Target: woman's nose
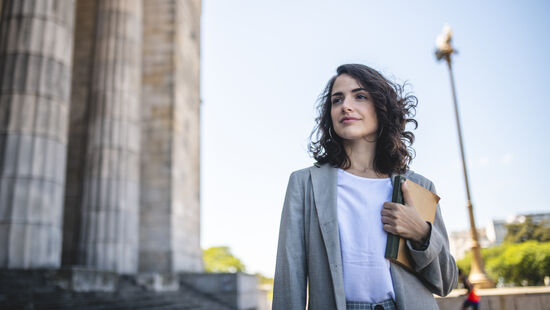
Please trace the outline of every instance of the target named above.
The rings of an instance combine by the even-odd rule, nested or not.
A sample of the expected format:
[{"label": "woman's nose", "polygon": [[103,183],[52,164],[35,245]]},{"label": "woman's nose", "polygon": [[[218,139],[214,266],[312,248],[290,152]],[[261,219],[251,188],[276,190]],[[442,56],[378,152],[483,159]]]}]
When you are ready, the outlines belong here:
[{"label": "woman's nose", "polygon": [[342,104],[342,107],[343,111],[348,111],[352,110],[351,105],[351,100],[347,98],[345,98]]}]

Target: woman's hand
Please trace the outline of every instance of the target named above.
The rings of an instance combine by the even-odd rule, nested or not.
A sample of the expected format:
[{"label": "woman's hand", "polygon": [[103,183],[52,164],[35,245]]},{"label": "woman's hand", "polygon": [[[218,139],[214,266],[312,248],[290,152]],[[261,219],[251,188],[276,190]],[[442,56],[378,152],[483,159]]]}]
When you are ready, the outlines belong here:
[{"label": "woman's hand", "polygon": [[405,203],[404,205],[402,204],[390,202],[385,202],[381,213],[383,225],[383,229],[387,232],[406,238],[419,245],[424,244],[430,233],[430,225],[422,219],[416,208],[412,204],[412,200],[408,191],[407,182],[405,181],[401,186]]}]

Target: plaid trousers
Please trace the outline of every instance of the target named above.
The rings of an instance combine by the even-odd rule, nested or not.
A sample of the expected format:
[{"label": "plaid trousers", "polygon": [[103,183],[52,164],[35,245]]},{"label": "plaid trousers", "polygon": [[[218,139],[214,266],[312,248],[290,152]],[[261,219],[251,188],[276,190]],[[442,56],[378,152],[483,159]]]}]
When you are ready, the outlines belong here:
[{"label": "plaid trousers", "polygon": [[358,302],[350,301],[346,301],[346,310],[396,310],[396,306],[394,301],[392,299],[388,299],[379,303]]}]

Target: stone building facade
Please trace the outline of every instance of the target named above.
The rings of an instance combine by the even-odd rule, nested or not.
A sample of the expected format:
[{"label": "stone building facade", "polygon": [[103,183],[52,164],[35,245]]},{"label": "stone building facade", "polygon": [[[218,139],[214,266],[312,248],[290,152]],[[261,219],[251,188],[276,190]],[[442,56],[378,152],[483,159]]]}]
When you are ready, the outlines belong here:
[{"label": "stone building facade", "polygon": [[201,272],[199,181],[200,43],[201,0],[0,0],[0,269],[37,269],[76,266],[121,274],[149,273]]}]

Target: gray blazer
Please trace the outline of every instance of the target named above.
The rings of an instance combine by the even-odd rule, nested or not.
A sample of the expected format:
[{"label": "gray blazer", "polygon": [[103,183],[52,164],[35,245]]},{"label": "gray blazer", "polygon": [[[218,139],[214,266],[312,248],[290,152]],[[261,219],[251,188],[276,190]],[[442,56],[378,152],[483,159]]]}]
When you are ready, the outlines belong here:
[{"label": "gray blazer", "polygon": [[[305,309],[307,301],[309,310],[328,309],[346,310],[346,306],[337,215],[337,169],[327,164],[317,165],[293,172],[290,177],[281,218],[274,284],[273,310],[284,310]],[[438,205],[435,219],[431,231],[428,247],[422,251],[417,251],[407,242],[415,267],[415,274],[409,272],[392,262],[390,269],[398,309],[438,309],[432,293],[442,296],[448,295],[457,282],[457,267],[454,259],[450,254],[447,234]],[[404,176],[435,193],[435,188],[431,181],[409,170]]]}]

